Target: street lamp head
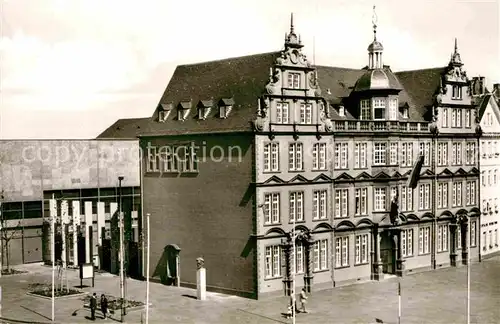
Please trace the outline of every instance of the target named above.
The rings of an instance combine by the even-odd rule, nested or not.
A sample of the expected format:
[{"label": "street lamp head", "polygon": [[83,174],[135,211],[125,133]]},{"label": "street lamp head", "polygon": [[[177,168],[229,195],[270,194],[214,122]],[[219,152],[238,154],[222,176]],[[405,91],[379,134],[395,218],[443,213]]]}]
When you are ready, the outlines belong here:
[{"label": "street lamp head", "polygon": [[119,176],[118,179],[120,181],[124,180],[124,177],[123,176]]}]

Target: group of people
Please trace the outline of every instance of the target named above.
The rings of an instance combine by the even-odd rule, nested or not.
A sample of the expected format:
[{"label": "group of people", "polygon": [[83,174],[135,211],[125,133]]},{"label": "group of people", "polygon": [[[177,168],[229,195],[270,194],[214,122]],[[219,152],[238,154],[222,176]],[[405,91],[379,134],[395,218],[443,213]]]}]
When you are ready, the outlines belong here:
[{"label": "group of people", "polygon": [[[100,306],[102,314],[104,319],[107,319],[108,304],[108,300],[104,294],[102,294],[101,297],[100,302]],[[91,320],[95,320],[95,314],[97,307],[97,298],[96,293],[93,293],[90,300]]]},{"label": "group of people", "polygon": [[307,300],[308,298],[306,293],[306,289],[304,286],[301,291],[299,298],[301,304],[301,308],[300,311],[297,307],[295,300],[295,296],[293,295],[290,296],[290,303],[287,310],[286,317],[289,318],[293,316],[294,310],[296,314],[297,313],[308,313],[307,309],[306,308]]}]

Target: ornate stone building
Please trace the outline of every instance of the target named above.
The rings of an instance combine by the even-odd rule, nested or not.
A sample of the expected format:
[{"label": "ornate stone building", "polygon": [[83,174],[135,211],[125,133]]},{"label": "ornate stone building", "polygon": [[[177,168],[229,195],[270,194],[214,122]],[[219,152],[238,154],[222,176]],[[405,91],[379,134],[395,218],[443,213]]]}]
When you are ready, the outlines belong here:
[{"label": "ornate stone building", "polygon": [[294,28],[293,19],[282,51],[177,67],[152,117],[117,121],[99,137],[139,137],[144,150],[143,173],[144,210],[151,213],[154,241],[151,247],[152,264],[156,269],[154,278],[165,275],[164,248],[171,243],[180,247],[181,284],[192,285],[196,282],[194,260],[202,255],[206,263],[208,289],[257,296],[275,293],[290,294],[293,276],[297,284],[311,290],[365,280],[380,280],[392,276],[463,264],[470,252],[472,260],[479,259],[479,156],[478,143],[481,130],[477,121],[477,106],[472,103],[470,82],[463,67],[456,43],[448,64],[440,68],[395,72],[383,61],[384,48],[374,31],[374,40],[368,47],[368,65],[361,69],[312,65],[302,51],[303,45]]}]

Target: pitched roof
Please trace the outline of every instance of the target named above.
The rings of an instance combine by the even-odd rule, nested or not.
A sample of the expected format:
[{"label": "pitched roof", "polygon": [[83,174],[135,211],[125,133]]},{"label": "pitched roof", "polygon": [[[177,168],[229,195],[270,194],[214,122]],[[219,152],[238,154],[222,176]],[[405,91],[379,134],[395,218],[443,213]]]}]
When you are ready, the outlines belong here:
[{"label": "pitched roof", "polygon": [[[139,135],[164,135],[245,131],[252,131],[252,122],[256,117],[258,105],[257,98],[263,94],[269,77],[269,72],[280,52],[266,53],[179,66],[175,70],[172,77],[151,117],[119,120],[100,134],[97,138],[134,138]],[[408,103],[411,120],[430,120],[429,109],[432,105],[434,96],[440,84],[440,79],[445,67],[394,73],[403,88],[399,95],[400,104]],[[366,73],[366,69],[357,69],[323,66],[316,66],[318,81],[322,91],[321,95],[333,106],[341,104],[344,98],[349,97],[358,79]],[[198,119],[196,110],[200,102],[213,104],[211,111],[205,120]],[[225,119],[219,118],[218,104],[224,104],[224,100],[226,104],[234,102],[229,116]],[[185,102],[191,102],[192,106],[187,117],[184,121],[177,120],[177,108],[186,106]],[[165,122],[158,122],[158,110],[164,110],[164,106],[172,108]],[[340,117],[334,108],[330,106],[331,119],[353,119],[346,106],[346,117]]]},{"label": "pitched roof", "polygon": [[417,70],[396,72],[395,74],[405,90],[400,97],[400,102],[405,101],[409,102],[410,108],[410,119],[417,117],[416,114],[420,115],[426,120],[430,120],[431,106],[432,108],[434,97],[440,85],[440,80],[442,75],[445,71],[446,67],[438,67],[436,68],[423,69]]},{"label": "pitched roof", "polygon": [[492,94],[488,93],[480,97],[482,98],[480,100],[480,101],[478,105],[478,114],[480,119],[482,119],[487,107],[488,107],[488,103],[492,105],[492,109],[498,121],[500,122],[500,105],[496,102],[495,98]]}]

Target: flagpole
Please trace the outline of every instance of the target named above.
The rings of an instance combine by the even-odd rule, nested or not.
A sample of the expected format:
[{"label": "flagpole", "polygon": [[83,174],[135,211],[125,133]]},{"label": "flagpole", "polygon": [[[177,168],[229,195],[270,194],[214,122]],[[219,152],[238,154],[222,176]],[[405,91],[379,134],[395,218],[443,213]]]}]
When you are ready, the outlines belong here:
[{"label": "flagpole", "polygon": [[149,287],[150,289],[149,280],[150,260],[150,213],[146,214],[147,218],[147,256],[146,277],[146,324],[148,324],[149,316]]},{"label": "flagpole", "polygon": [[[53,323],[55,319],[55,229],[55,222],[56,214],[55,216],[52,212],[51,219],[51,238],[52,244],[51,248],[52,270],[52,308],[51,319]],[[58,204],[55,200],[54,193],[52,197],[52,198],[54,202],[52,203]],[[56,206],[56,212],[57,210],[57,204]]]},{"label": "flagpole", "polygon": [[296,215],[295,214],[292,220],[292,227],[293,225],[292,231],[292,235],[293,253],[292,282],[292,294],[293,298],[292,299],[293,303],[292,308],[292,315],[293,313],[292,319],[292,323],[295,324],[296,322],[296,307],[295,282],[296,262],[296,257],[295,236],[295,219]]},{"label": "flagpole", "polygon": [[401,322],[401,285],[399,280],[398,282],[398,324],[402,323]]},{"label": "flagpole", "polygon": [[468,217],[468,241],[467,239],[468,244],[467,251],[468,249],[467,258],[467,324],[470,324],[470,267],[471,259],[470,255],[471,253],[470,249],[471,243],[471,224],[469,214]]}]

